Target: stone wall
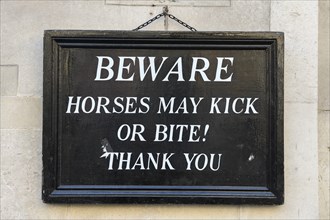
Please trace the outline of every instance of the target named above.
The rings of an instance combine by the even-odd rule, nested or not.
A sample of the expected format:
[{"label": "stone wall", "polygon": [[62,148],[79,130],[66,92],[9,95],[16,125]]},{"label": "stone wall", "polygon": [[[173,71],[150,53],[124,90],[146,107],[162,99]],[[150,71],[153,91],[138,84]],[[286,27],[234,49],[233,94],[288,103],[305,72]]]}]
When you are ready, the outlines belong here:
[{"label": "stone wall", "polygon": [[318,98],[319,102],[318,107],[319,110],[318,115],[318,124],[319,165],[319,201],[320,219],[329,219],[330,217],[329,207],[330,207],[329,201],[330,195],[329,167],[330,149],[330,134],[329,130],[330,118],[330,92],[329,88],[330,82],[330,43],[329,45],[330,37],[329,31],[330,27],[330,1],[320,1],[319,6],[319,69]]},{"label": "stone wall", "polygon": [[[324,15],[320,14],[320,30],[318,13],[319,9],[317,0],[304,1],[284,0],[253,0],[249,1],[229,0],[211,7],[177,6],[171,5],[173,1],[167,1],[170,12],[200,31],[285,31],[285,204],[281,206],[215,205],[56,205],[44,204],[41,199],[41,171],[42,93],[43,31],[49,29],[112,30],[131,30],[162,11],[162,6],[121,6],[109,0],[72,1],[27,0],[25,1],[1,1],[1,156],[1,219],[169,219],[311,219],[326,218],[329,213],[327,206],[329,202],[329,176],[325,175],[329,168],[329,138],[329,122],[329,102],[323,102],[329,93],[327,81],[330,74],[325,60],[329,58],[329,43],[327,48],[322,44],[318,52],[318,42],[324,42],[329,33],[320,34],[326,28],[326,2],[320,3],[320,11],[324,11]],[[185,30],[182,26],[172,21],[166,24],[161,19],[146,28],[146,30]],[[320,164],[318,160],[318,149],[320,153]]]}]

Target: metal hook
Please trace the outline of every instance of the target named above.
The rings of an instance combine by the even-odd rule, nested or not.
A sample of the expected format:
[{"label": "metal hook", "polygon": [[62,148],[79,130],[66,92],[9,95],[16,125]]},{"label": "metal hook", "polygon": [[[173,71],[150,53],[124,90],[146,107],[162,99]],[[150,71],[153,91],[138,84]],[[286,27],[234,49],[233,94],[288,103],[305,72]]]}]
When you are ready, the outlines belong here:
[{"label": "metal hook", "polygon": [[168,30],[168,12],[169,10],[167,5],[163,7],[164,22],[164,27],[167,32]]},{"label": "metal hook", "polygon": [[169,10],[167,5],[163,7],[163,14],[166,15],[167,15]]}]

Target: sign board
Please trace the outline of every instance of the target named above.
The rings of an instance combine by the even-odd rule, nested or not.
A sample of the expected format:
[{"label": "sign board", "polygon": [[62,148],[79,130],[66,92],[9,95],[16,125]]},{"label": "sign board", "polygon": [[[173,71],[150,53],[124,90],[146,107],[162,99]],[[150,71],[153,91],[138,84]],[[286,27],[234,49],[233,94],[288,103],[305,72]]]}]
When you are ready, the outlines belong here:
[{"label": "sign board", "polygon": [[284,200],[283,147],[283,33],[267,32],[142,32],[120,31],[45,31],[44,43],[43,164],[43,201],[51,203],[179,203],[282,204]]}]

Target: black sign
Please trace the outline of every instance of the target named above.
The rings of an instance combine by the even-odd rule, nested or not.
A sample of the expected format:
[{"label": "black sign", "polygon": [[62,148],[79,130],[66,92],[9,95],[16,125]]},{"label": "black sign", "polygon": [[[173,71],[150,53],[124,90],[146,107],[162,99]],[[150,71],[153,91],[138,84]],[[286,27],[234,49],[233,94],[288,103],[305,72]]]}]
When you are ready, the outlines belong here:
[{"label": "black sign", "polygon": [[44,202],[81,203],[228,203],[282,204],[284,199],[283,146],[283,33],[189,32],[73,31],[45,31],[44,64],[43,163],[43,198]]}]

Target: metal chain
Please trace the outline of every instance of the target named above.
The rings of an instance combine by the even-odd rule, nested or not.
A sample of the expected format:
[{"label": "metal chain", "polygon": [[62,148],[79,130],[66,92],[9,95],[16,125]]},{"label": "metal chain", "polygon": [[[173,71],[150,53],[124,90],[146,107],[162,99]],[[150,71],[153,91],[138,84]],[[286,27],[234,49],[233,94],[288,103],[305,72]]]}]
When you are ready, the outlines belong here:
[{"label": "metal chain", "polygon": [[169,17],[170,18],[177,22],[188,29],[192,31],[197,31],[196,29],[184,22],[177,18],[173,15],[171,14],[167,14]]},{"label": "metal chain", "polygon": [[137,27],[138,28],[133,29],[133,31],[137,31],[147,26],[151,23],[163,16],[164,16],[164,13],[161,13],[157,15],[151,19]]},{"label": "metal chain", "polygon": [[191,31],[197,31],[196,29],[184,22],[177,18],[174,15],[170,14],[166,13],[168,12],[165,12],[161,13],[152,18],[146,22],[137,27],[138,28],[133,29],[133,31],[137,31],[147,26],[156,20],[164,16],[165,17],[167,16],[177,22]]}]

